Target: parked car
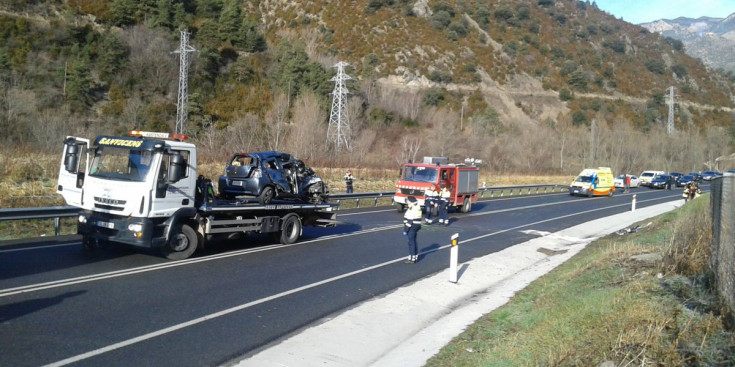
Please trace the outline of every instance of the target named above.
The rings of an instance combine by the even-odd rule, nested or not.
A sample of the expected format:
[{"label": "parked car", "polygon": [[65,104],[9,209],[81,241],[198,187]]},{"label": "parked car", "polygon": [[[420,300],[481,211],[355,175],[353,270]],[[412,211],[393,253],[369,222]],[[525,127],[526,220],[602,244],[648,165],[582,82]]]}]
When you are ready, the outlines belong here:
[{"label": "parked car", "polygon": [[688,184],[694,180],[694,176],[690,175],[683,175],[685,176],[681,176],[676,182],[676,186],[678,187],[682,187]]},{"label": "parked car", "polygon": [[265,152],[237,153],[228,161],[223,174],[218,180],[218,191],[221,197],[231,199],[240,196],[255,196],[261,204],[269,203],[274,199],[290,199],[306,203],[322,203],[326,201],[328,193],[328,188],[325,182],[300,160],[287,153],[272,151]]},{"label": "parked car", "polygon": [[706,171],[702,172],[702,176],[703,180],[708,181],[720,176],[721,175],[719,172],[709,170],[711,171]]},{"label": "parked car", "polygon": [[728,170],[723,173],[730,174],[735,174],[735,169],[730,169],[732,170]]},{"label": "parked car", "polygon": [[658,189],[662,189],[665,188],[670,179],[671,176],[666,174],[660,174],[658,175],[657,175],[652,179],[650,183],[649,188],[654,189],[654,188]]},{"label": "parked car", "polygon": [[677,180],[684,175],[683,173],[675,172],[671,172],[667,174],[671,176],[672,176]]},{"label": "parked car", "polygon": [[650,184],[654,177],[661,174],[665,174],[665,171],[661,171],[647,170],[648,171],[643,171],[639,177],[641,187],[642,186],[650,186]]},{"label": "parked car", "polygon": [[693,181],[699,183],[700,183],[703,181],[703,177],[701,173],[697,172],[690,172],[689,175],[693,176]]},{"label": "parked car", "polygon": [[[624,175],[620,175],[615,178],[614,183],[615,187],[618,188],[624,188]],[[634,175],[628,175],[630,178],[630,187],[639,187],[640,185],[640,181],[638,177]]]},{"label": "parked car", "polygon": [[718,176],[720,173],[716,171],[706,171],[702,172],[702,179],[706,181],[709,181]]}]

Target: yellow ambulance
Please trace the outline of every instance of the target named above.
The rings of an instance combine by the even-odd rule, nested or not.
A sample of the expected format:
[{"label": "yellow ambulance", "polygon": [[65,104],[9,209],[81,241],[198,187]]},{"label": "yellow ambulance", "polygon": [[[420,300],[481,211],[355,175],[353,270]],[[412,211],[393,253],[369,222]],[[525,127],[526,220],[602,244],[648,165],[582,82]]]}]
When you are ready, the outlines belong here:
[{"label": "yellow ambulance", "polygon": [[614,183],[614,177],[609,167],[600,167],[598,168],[592,168],[584,169],[575,179],[570,185],[569,192],[572,196],[577,195],[589,197],[603,195],[613,196],[615,190]]}]

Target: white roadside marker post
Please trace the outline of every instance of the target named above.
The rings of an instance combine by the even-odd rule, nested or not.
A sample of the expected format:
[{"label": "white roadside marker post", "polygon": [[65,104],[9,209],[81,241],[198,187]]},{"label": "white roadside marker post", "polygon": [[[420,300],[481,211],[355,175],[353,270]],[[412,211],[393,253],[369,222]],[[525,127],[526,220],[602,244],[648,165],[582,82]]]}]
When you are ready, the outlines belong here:
[{"label": "white roadside marker post", "polygon": [[458,238],[459,236],[457,232],[451,236],[450,260],[449,279],[450,282],[457,283],[458,261]]},{"label": "white roadside marker post", "polygon": [[636,196],[635,193],[632,197],[631,210],[633,212],[635,212],[636,208]]}]

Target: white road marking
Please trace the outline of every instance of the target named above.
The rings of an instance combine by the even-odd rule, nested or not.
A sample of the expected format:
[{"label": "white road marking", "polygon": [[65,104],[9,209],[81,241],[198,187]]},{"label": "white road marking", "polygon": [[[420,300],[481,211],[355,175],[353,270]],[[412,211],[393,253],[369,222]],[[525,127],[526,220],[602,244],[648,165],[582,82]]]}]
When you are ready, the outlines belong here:
[{"label": "white road marking", "polygon": [[[267,297],[230,308],[198,318],[126,340],[101,348],[84,353],[59,361],[46,365],[48,367],[54,367],[63,366],[83,360],[131,345],[179,330],[239,311],[267,302],[326,284],[389,265],[403,261],[403,257],[364,268],[289,290]],[[626,206],[629,204],[625,204],[617,205],[564,215],[497,231],[468,239],[462,239],[460,245],[475,241],[499,234],[560,219],[603,210],[619,206]],[[421,255],[434,252],[451,247],[451,243],[428,251],[421,252]],[[390,226],[394,228],[397,226]]]}]

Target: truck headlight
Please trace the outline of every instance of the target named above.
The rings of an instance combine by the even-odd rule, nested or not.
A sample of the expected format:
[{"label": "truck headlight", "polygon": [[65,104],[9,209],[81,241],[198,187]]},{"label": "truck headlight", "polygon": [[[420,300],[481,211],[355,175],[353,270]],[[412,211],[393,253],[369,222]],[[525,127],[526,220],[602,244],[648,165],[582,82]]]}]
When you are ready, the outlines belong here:
[{"label": "truck headlight", "polygon": [[134,232],[142,232],[143,226],[142,224],[129,224],[128,229],[129,231]]},{"label": "truck headlight", "polygon": [[83,215],[79,215],[78,219],[79,223],[85,224],[86,222],[87,224],[87,218]]}]

